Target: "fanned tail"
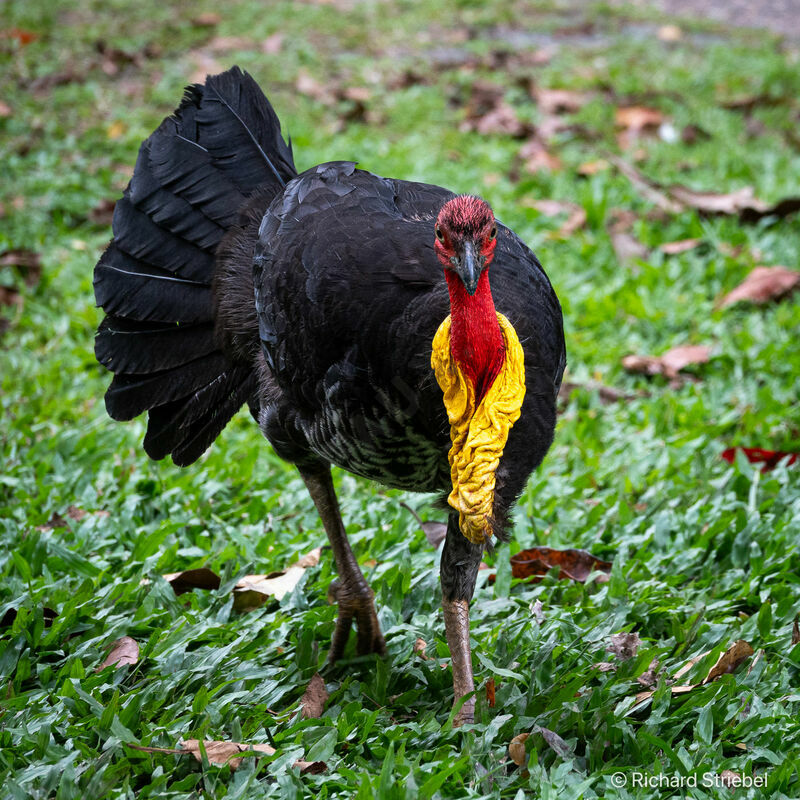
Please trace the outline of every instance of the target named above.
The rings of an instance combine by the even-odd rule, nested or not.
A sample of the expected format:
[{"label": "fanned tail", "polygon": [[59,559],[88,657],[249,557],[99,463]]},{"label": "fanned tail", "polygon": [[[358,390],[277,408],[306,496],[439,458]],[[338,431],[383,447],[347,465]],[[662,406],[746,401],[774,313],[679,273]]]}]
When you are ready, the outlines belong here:
[{"label": "fanned tail", "polygon": [[113,240],[94,269],[95,298],[107,315],[98,330],[95,347],[98,360],[115,374],[105,399],[109,416],[122,421],[150,411],[144,449],[157,460],[169,454],[179,466],[194,462],[208,448],[236,411],[256,393],[256,377],[252,366],[223,351],[219,335],[215,334],[215,311],[212,293],[217,249],[226,232],[251,216],[255,198],[263,209],[296,173],[291,148],[283,139],[277,115],[253,79],[237,67],[187,88],[179,108],[141,145],[133,177],[116,207],[113,220]]}]

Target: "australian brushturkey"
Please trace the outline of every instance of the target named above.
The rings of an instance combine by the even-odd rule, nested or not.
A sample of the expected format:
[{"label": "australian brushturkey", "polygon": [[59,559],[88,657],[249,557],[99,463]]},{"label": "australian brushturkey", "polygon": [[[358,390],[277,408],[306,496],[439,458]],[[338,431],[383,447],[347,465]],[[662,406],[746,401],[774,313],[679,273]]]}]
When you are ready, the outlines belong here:
[{"label": "australian brushturkey", "polygon": [[[354,619],[359,653],[386,652],[371,593],[348,544],[331,478],[331,464],[387,485],[413,491],[446,492],[451,508],[441,562],[444,619],[451,652],[456,703],[474,691],[469,638],[469,606],[484,545],[507,534],[509,510],[552,441],[565,353],[560,305],[538,260],[513,232],[498,222],[486,202],[430,185],[383,178],[344,162],[324,163],[298,175],[274,110],[251,77],[236,68],[187,89],[181,105],[141,146],[133,177],[114,211],[112,242],[94,269],[96,300],[107,314],[96,335],[96,358],[115,374],[105,398],[109,416],[122,421],[150,412],[143,448],[156,460],[169,455],[181,467],[197,460],[245,402],[278,455],[296,465],[322,518],[340,577],[332,589],[340,608],[329,657],[341,657]],[[471,720],[475,699],[466,697],[458,721]]]}]

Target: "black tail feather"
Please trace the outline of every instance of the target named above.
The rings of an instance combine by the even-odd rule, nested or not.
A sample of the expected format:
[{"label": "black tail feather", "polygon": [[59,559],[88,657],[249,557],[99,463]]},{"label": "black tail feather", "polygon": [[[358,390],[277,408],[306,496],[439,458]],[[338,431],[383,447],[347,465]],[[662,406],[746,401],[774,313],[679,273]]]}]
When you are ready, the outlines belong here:
[{"label": "black tail feather", "polygon": [[96,266],[94,283],[97,302],[108,315],[98,330],[95,349],[98,360],[116,374],[106,396],[107,411],[114,419],[131,419],[146,410],[150,411],[144,449],[155,459],[171,454],[176,464],[189,465],[207,449],[241,405],[253,399],[258,383],[252,362],[237,362],[237,353],[223,352],[215,329],[213,290],[216,249],[228,229],[239,221],[243,209],[254,204],[256,193],[265,206],[296,173],[291,148],[282,138],[278,117],[252,77],[235,68],[187,88],[179,108],[142,145],[130,184],[115,209],[112,242]]}]

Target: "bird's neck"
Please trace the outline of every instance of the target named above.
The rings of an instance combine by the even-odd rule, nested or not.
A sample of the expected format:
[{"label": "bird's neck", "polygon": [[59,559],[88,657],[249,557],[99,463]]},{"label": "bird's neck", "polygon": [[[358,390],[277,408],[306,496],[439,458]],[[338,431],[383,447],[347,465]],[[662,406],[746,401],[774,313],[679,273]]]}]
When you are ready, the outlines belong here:
[{"label": "bird's neck", "polygon": [[450,346],[452,355],[464,375],[472,382],[476,396],[476,403],[480,403],[502,368],[505,357],[505,344],[497,317],[488,279],[488,269],[483,269],[474,296],[468,294],[460,278],[453,271],[445,270],[450,297],[451,315]]}]

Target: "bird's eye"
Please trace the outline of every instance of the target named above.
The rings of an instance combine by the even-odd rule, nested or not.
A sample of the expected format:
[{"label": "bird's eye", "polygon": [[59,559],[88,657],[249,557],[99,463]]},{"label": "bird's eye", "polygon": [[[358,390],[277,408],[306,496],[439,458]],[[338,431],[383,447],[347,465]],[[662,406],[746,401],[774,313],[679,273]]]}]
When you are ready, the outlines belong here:
[{"label": "bird's eye", "polygon": [[490,240],[494,240],[496,238],[497,234],[497,230],[496,226],[493,226],[490,232],[489,236]]},{"label": "bird's eye", "polygon": [[440,242],[444,242],[444,236],[442,230],[437,226],[435,229],[435,234],[437,238]]}]

